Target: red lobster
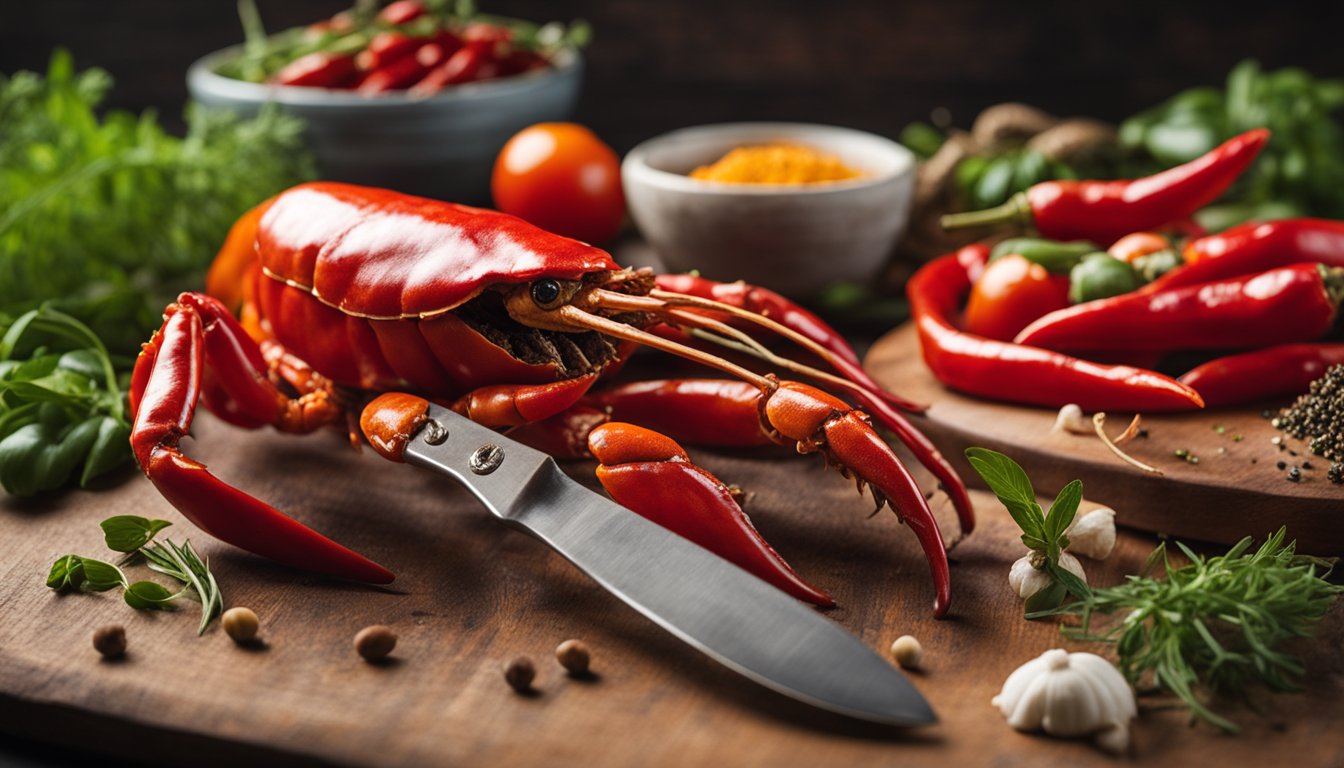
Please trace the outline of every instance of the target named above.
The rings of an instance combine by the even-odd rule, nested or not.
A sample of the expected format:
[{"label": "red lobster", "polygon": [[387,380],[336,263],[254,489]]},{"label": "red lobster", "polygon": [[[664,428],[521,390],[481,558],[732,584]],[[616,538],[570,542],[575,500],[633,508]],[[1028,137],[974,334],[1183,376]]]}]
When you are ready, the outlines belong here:
[{"label": "red lobster", "polygon": [[[939,478],[956,505],[962,536],[974,526],[970,503],[953,469],[895,407],[913,408],[867,378],[852,350],[820,320],[774,293],[757,288],[621,268],[602,249],[550,234],[506,214],[331,182],[294,187],[258,207],[237,222],[208,277],[208,292],[181,294],[137,360],[131,387],[134,451],[147,477],[190,521],[219,539],[288,565],[354,580],[386,583],[392,573],[221,481],[178,449],[199,397],[221,419],[246,428],[269,425],[294,434],[345,424],[355,440],[354,412],[364,435],[379,454],[397,461],[433,397],[472,419],[558,454],[596,456],[602,484],[619,503],[716,552],[802,600],[830,606],[830,596],[804,582],[755,531],[728,487],[690,461],[668,432],[681,439],[724,445],[795,444],[799,452],[816,452],[872,488],[879,510],[886,499],[915,532],[930,564],[936,589],[935,615],[944,615],[949,601],[948,564],[943,540],[926,500],[909,473],[871,426],[867,411],[896,433]],[[734,379],[670,380],[591,389],[640,345],[665,350],[730,374]],[[866,412],[809,385],[757,373],[696,346],[707,338],[848,393],[864,405]],[[777,356],[743,328],[783,335],[828,363],[839,376]],[[241,304],[241,321],[229,310]]]}]

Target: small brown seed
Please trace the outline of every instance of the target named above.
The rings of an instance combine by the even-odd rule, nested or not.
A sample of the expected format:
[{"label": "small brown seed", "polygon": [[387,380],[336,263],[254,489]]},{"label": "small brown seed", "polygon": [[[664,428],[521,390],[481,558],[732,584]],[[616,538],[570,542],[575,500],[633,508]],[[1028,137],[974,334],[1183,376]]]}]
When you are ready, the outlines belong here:
[{"label": "small brown seed", "polygon": [[234,607],[225,611],[221,618],[221,623],[226,634],[237,643],[247,643],[256,637],[259,627],[259,620],[256,614],[251,609],[244,607]]},{"label": "small brown seed", "polygon": [[371,662],[378,661],[390,654],[395,647],[398,639],[396,634],[388,627],[384,625],[373,625],[363,629],[354,637],[354,647],[358,654],[367,661]]},{"label": "small brown seed", "polygon": [[96,630],[93,636],[93,646],[104,658],[113,659],[122,657],[125,653],[127,644],[124,628],[120,625],[106,625]]},{"label": "small brown seed", "polygon": [[519,693],[525,693],[531,690],[531,684],[535,677],[535,668],[532,661],[526,657],[518,657],[508,663],[504,669],[504,677],[509,686]]},{"label": "small brown seed", "polygon": [[561,643],[556,649],[555,653],[557,661],[565,668],[569,675],[577,677],[588,675],[590,662],[590,653],[588,648],[582,641],[575,639],[570,639]]}]

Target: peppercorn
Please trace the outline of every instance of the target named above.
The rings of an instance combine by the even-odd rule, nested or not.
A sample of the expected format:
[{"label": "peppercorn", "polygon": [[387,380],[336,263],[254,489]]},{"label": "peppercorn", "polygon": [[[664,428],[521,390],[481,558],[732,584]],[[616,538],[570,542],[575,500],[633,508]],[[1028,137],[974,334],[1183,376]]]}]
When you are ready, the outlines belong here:
[{"label": "peppercorn", "polygon": [[1299,439],[1305,440],[1310,452],[1333,462],[1344,461],[1344,365],[1336,365],[1328,369],[1322,376],[1311,383],[1308,392],[1300,397],[1289,407],[1283,410],[1273,421],[1274,426]]},{"label": "peppercorn", "polygon": [[1315,469],[1313,465],[1310,461],[1305,461],[1300,465],[1302,469],[1309,470]]},{"label": "peppercorn", "polygon": [[504,677],[509,686],[519,693],[528,693],[531,689],[531,685],[535,677],[535,668],[531,660],[526,657],[518,657],[506,664],[504,670]]},{"label": "peppercorn", "polygon": [[1301,470],[1297,467],[1292,467],[1287,474],[1287,479],[1292,482],[1300,482],[1301,478]]},{"label": "peppercorn", "polygon": [[557,660],[566,670],[571,677],[583,677],[589,674],[590,653],[586,645],[581,641],[574,639],[563,641],[556,649],[555,654]]},{"label": "peppercorn", "polygon": [[106,659],[116,659],[122,657],[125,653],[127,644],[124,627],[120,625],[105,625],[95,631],[92,641],[94,649]]},{"label": "peppercorn", "polygon": [[244,607],[234,607],[224,612],[221,618],[221,624],[226,634],[236,643],[245,644],[251,641],[256,637],[259,627],[259,620],[256,614],[251,609]]},{"label": "peppercorn", "polygon": [[1280,470],[1286,469],[1287,465],[1286,461],[1281,460],[1276,463],[1277,468]]},{"label": "peppercorn", "polygon": [[1327,471],[1327,477],[1333,484],[1340,484],[1344,483],[1344,463],[1338,462],[1333,462]]},{"label": "peppercorn", "polygon": [[397,644],[397,636],[389,627],[382,625],[373,625],[360,630],[354,638],[354,646],[357,653],[368,662],[378,662],[390,654]]}]

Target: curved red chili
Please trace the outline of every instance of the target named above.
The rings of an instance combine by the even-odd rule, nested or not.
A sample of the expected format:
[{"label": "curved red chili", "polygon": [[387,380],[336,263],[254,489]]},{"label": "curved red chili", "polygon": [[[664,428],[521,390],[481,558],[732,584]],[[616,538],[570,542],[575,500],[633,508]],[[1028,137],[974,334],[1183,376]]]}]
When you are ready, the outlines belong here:
[{"label": "curved red chili", "polygon": [[1344,343],[1298,343],[1274,346],[1239,354],[1221,357],[1198,366],[1180,377],[1180,381],[1198,391],[1209,407],[1244,405],[1276,397],[1289,397],[1307,392],[1311,383],[1333,365],[1344,364]]},{"label": "curved red chili", "polygon": [[1165,411],[1194,410],[1204,405],[1196,391],[1154,371],[1128,366],[1103,365],[1043,349],[987,339],[960,331],[954,322],[960,303],[990,255],[986,245],[972,245],[929,262],[910,279],[907,289],[925,363],[944,385],[966,393],[997,400],[1053,407],[1075,402],[1086,410]]},{"label": "curved red chili", "polygon": [[1055,311],[1038,319],[1016,336],[1014,342],[1059,350],[1131,350],[1164,351],[1259,346],[1319,338],[1332,328],[1344,290],[1344,269],[1328,269],[1312,262],[1271,270],[1255,275],[1148,293],[1132,292]]},{"label": "curved red chili", "polygon": [[1230,278],[1303,262],[1318,262],[1334,267],[1344,267],[1344,221],[1304,218],[1262,222],[1249,222],[1217,234],[1199,238],[1188,243],[1182,251],[1186,265],[1166,273],[1144,289],[1148,292]]},{"label": "curved red chili", "polygon": [[1013,196],[1007,203],[992,209],[944,216],[941,222],[945,230],[1014,222],[1034,226],[1042,236],[1062,241],[1086,240],[1106,245],[1130,233],[1158,228],[1186,218],[1220,196],[1249,166],[1269,138],[1269,131],[1262,128],[1249,131],[1231,139],[1195,160],[1148,177],[1133,180],[1091,181],[1058,180],[1039,183]]},{"label": "curved red chili", "polygon": [[353,78],[356,72],[355,56],[350,54],[335,54],[328,52],[314,52],[301,57],[291,62],[274,75],[273,82],[280,85],[333,88],[341,87]]}]

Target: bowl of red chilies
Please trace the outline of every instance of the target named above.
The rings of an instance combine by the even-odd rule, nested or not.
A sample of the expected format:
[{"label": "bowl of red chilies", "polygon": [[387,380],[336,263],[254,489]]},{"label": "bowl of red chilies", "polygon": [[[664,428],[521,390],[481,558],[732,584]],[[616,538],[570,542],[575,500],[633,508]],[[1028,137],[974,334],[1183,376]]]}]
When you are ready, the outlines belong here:
[{"label": "bowl of red chilies", "polygon": [[946,387],[988,399],[1055,408],[1074,402],[1087,411],[1166,412],[1260,404],[1301,394],[1331,365],[1344,363],[1344,341],[1336,327],[1344,286],[1344,221],[1295,219],[1247,223],[1213,235],[1202,232],[1189,216],[1221,195],[1251,163],[1270,136],[1262,128],[1238,136],[1192,162],[1143,179],[1115,181],[1054,181],[1038,184],[996,209],[944,217],[944,227],[955,228],[1016,221],[1033,227],[1039,236],[972,245],[928,262],[906,286],[926,365]]},{"label": "bowl of red chilies", "polygon": [[249,33],[247,43],[209,54],[193,64],[186,75],[191,96],[203,104],[253,115],[270,103],[305,120],[307,141],[318,161],[321,178],[381,187],[466,203],[486,203],[493,160],[509,137],[530,124],[568,119],[579,96],[583,66],[574,29],[478,15],[462,17],[427,9],[421,0],[397,0],[366,18],[346,12],[310,25],[268,36]]}]

